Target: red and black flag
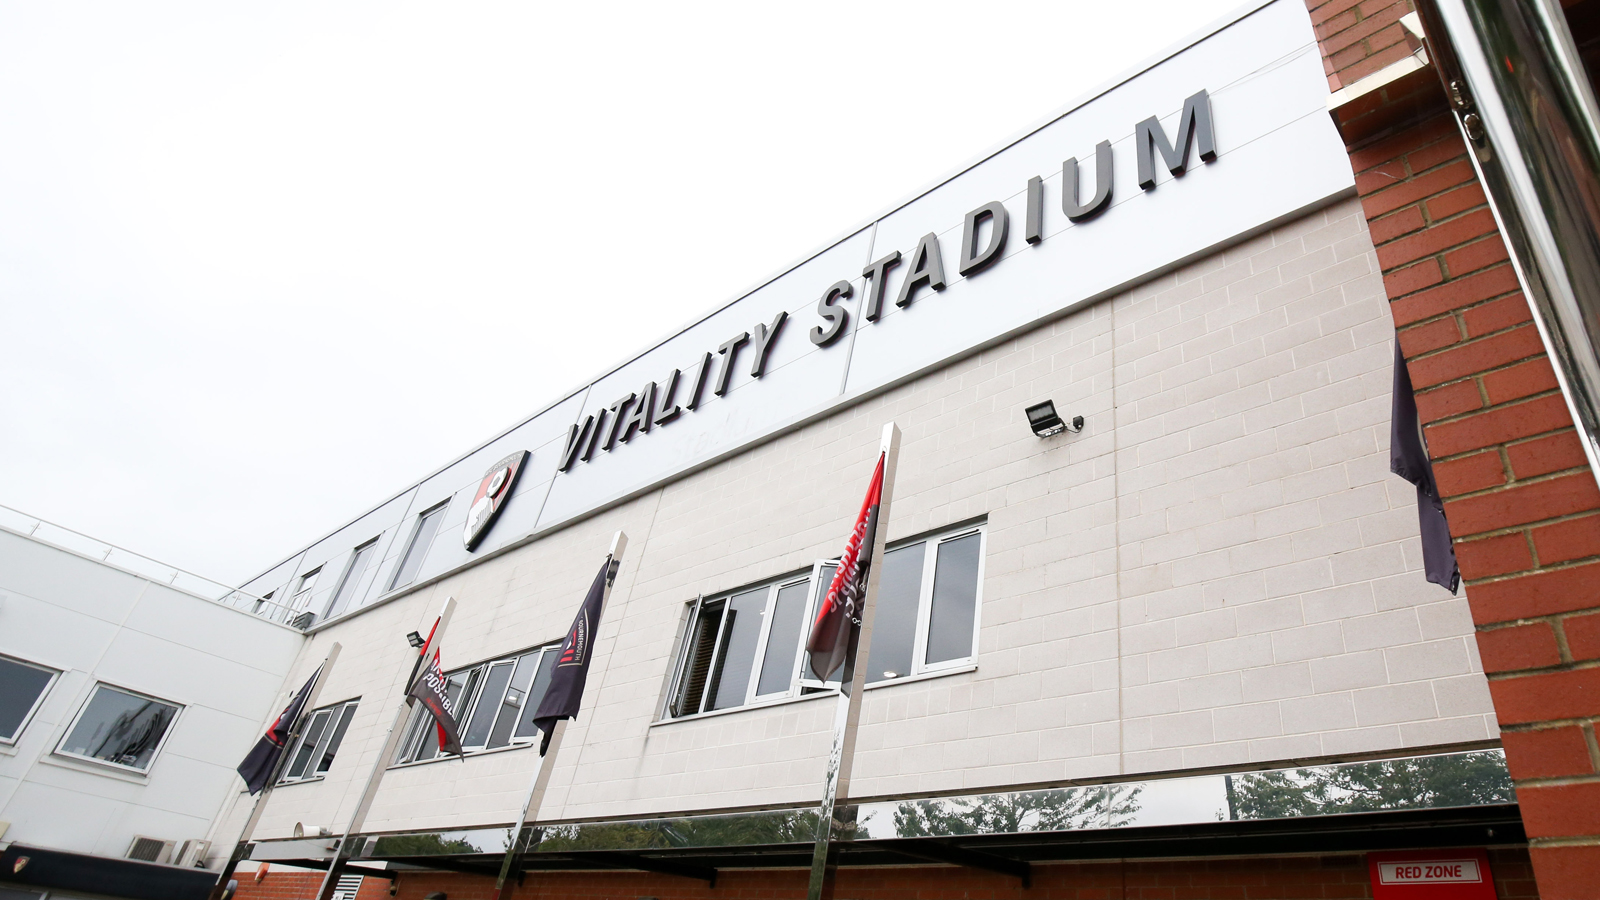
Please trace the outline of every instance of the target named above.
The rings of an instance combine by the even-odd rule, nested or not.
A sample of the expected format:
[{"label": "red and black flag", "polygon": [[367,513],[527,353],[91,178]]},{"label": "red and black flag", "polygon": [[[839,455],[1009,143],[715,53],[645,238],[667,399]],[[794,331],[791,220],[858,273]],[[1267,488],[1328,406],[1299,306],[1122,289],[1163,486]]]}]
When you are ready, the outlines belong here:
[{"label": "red and black flag", "polygon": [[406,695],[420,701],[434,718],[441,753],[463,755],[456,718],[459,698],[453,700],[449,694],[449,683],[441,668],[439,651],[434,647],[432,631],[422,650],[423,660],[420,674],[414,679]]},{"label": "red and black flag", "polygon": [[236,770],[245,779],[249,794],[253,795],[264,789],[271,779],[281,757],[285,750],[294,726],[322,670],[320,666],[299,691],[261,739],[256,743]]},{"label": "red and black flag", "polygon": [[547,751],[557,720],[575,718],[579,710],[592,655],[594,632],[598,625],[605,599],[607,583],[615,576],[617,563],[609,555],[591,586],[570,628],[554,667],[548,687],[534,717],[534,722],[543,732],[540,750],[541,757]]},{"label": "red and black flag", "polygon": [[806,645],[812,673],[824,682],[844,664],[852,636],[859,626],[878,521],[885,467],[885,456],[880,454],[868,491],[834,577],[819,608]]}]

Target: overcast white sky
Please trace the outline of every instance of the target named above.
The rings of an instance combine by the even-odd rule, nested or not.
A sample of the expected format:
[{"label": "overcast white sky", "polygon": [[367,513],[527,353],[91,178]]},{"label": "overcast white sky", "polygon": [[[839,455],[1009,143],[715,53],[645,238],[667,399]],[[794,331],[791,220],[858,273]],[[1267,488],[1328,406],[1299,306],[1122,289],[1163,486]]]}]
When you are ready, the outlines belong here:
[{"label": "overcast white sky", "polygon": [[593,376],[1056,111],[1077,96],[1229,12],[1236,0],[1013,3],[421,4],[394,2],[0,3],[0,502],[223,581],[240,582]]}]

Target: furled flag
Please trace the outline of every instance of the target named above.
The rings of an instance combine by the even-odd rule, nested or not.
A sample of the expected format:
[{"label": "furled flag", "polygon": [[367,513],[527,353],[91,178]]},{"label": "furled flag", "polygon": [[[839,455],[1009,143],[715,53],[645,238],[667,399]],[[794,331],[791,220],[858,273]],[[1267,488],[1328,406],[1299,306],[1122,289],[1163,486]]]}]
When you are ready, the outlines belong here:
[{"label": "furled flag", "polygon": [[602,612],[607,584],[615,575],[617,563],[608,555],[590,588],[570,628],[552,672],[550,681],[533,721],[543,732],[540,750],[541,757],[547,752],[557,720],[575,718],[579,710],[592,655],[593,636]]},{"label": "furled flag", "polygon": [[1413,484],[1417,492],[1420,532],[1426,579],[1456,593],[1460,577],[1444,511],[1422,435],[1413,389],[1405,361],[1397,340],[1394,367],[1390,443],[1391,471]]},{"label": "furled flag", "polygon": [[256,743],[236,770],[244,779],[251,795],[258,793],[267,786],[287,745],[294,724],[300,715],[321,671],[321,666],[299,691],[261,739]]},{"label": "furled flag", "polygon": [[806,647],[810,654],[810,668],[816,677],[826,682],[844,663],[854,629],[858,627],[869,573],[883,486],[885,457],[880,454],[869,488],[835,575],[819,608]]},{"label": "furled flag", "polygon": [[457,703],[450,698],[448,691],[449,685],[440,665],[440,654],[433,644],[433,634],[431,634],[422,651],[424,661],[420,675],[415,678],[407,694],[421,702],[434,718],[441,753],[463,755],[456,718]]}]

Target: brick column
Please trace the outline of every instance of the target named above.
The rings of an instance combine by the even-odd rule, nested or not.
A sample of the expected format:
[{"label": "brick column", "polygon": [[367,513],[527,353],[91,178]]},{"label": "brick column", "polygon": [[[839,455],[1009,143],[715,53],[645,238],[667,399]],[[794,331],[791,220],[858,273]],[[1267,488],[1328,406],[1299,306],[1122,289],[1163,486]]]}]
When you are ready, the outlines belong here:
[{"label": "brick column", "polygon": [[[1600,716],[1600,495],[1491,213],[1434,73],[1428,113],[1419,116],[1415,81],[1405,110],[1384,92],[1400,94],[1400,83],[1362,101],[1358,114],[1381,120],[1383,103],[1397,110],[1383,137],[1350,148],[1352,166],[1382,269],[1400,344],[1409,369],[1470,604],[1509,767],[1516,786],[1542,898],[1600,898],[1600,751],[1594,727]],[[1393,29],[1411,4],[1389,0],[1309,2],[1332,88],[1337,90],[1410,54],[1412,48]]]}]

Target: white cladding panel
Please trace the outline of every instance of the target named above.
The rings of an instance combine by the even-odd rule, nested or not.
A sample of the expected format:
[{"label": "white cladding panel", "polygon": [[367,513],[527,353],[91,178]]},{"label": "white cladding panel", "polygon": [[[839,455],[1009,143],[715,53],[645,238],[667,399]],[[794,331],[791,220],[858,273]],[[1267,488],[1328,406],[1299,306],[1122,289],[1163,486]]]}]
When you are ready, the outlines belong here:
[{"label": "white cladding panel", "polygon": [[[306,641],[295,631],[16,533],[0,529],[0,653],[61,672],[14,744],[0,746],[0,819],[11,823],[6,839],[50,848],[121,857],[136,834],[170,840],[206,839],[214,820],[241,785],[234,769],[284,702],[284,678]],[[182,706],[157,755],[144,773],[63,757],[53,753],[98,683],[106,683]]]}]

